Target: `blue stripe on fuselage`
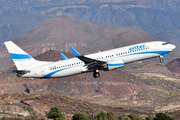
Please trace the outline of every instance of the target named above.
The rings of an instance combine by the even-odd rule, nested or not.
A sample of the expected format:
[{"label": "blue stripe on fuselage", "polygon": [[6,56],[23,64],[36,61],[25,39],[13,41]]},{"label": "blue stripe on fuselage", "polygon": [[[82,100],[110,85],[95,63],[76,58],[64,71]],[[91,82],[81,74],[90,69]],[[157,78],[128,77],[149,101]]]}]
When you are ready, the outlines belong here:
[{"label": "blue stripe on fuselage", "polygon": [[122,58],[123,57],[136,55],[141,54],[158,54],[163,56],[163,55],[168,53],[172,51],[148,51],[144,52],[146,51],[142,52],[134,53],[129,53],[127,54],[114,57],[106,59],[103,59],[107,61],[107,60],[117,58]]},{"label": "blue stripe on fuselage", "polygon": [[20,54],[10,53],[10,55],[12,58],[13,59],[31,59],[32,57],[27,54]]},{"label": "blue stripe on fuselage", "polygon": [[54,71],[42,77],[43,78],[49,78],[54,74],[61,71],[68,69],[69,68],[65,68],[63,69],[59,69],[61,70]]},{"label": "blue stripe on fuselage", "polygon": [[61,69],[54,71],[42,77],[43,78],[49,78],[56,73],[57,73],[64,70],[72,68],[79,66],[83,65],[82,64],[80,65],[74,66]]},{"label": "blue stripe on fuselage", "polygon": [[130,55],[143,54],[156,54],[163,55],[168,53],[172,51],[145,51],[147,52],[142,52],[130,54]]}]

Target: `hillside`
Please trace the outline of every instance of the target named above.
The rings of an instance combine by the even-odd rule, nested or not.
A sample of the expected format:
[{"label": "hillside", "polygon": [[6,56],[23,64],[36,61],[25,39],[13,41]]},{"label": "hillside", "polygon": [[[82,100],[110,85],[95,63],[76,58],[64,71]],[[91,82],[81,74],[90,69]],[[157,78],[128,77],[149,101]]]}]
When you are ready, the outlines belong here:
[{"label": "hillside", "polygon": [[[111,107],[85,102],[81,100],[73,98],[60,95],[50,94],[29,94],[25,92],[23,93],[12,93],[14,94],[8,93],[9,94],[0,95],[0,111],[4,111],[0,113],[0,117],[15,117],[19,118],[40,119],[48,120],[45,113],[49,112],[50,108],[54,107],[58,107],[62,111],[65,118],[65,120],[70,120],[75,113],[82,113],[87,115],[91,115],[94,117],[100,112],[109,113],[107,112],[112,112],[116,120],[118,116],[121,115],[133,114],[137,116],[138,116],[139,120],[141,117],[141,119],[147,116],[153,116],[157,113],[149,113],[136,111],[124,108],[120,106],[118,107]],[[179,116],[179,113],[166,113],[176,120],[178,120]]]},{"label": "hillside", "polygon": [[[65,16],[60,16],[62,17],[56,17],[48,20],[35,27],[24,34],[13,40],[15,43],[31,55],[34,56],[41,54],[48,50],[55,50],[65,52],[71,52],[69,48],[70,44],[72,46],[82,54],[86,54],[96,52],[100,50],[102,51],[127,45],[143,42],[151,41],[156,40],[156,39],[149,35],[149,34],[138,28],[126,28],[107,25],[102,25],[91,23],[90,23],[73,18]],[[0,47],[1,54],[0,57],[0,70],[5,69],[12,67],[12,61],[4,45]]]},{"label": "hillside", "polygon": [[23,92],[25,93],[21,93],[5,94],[0,96],[0,101],[1,103],[0,107],[0,111],[4,111],[5,112],[0,112],[0,116],[17,116],[21,117],[26,116],[32,118],[30,117],[35,117],[35,119],[39,118],[39,119],[43,118],[43,119],[47,120],[46,115],[47,111],[48,113],[51,107],[56,107],[60,108],[63,112],[66,119],[71,119],[72,116],[76,113],[81,113],[94,116],[98,113],[102,111],[105,112],[112,112],[116,116],[128,113],[130,113],[138,115],[143,115],[143,114],[148,116],[152,115],[152,114],[144,112],[140,112],[127,109],[120,107],[113,108],[113,107],[99,105],[97,104],[90,103],[77,99],[60,95],[50,94],[30,94]]},{"label": "hillside", "polygon": [[171,72],[175,73],[180,74],[180,58],[176,58],[178,59],[174,59],[165,65]]},{"label": "hillside", "polygon": [[[0,73],[0,85],[5,92],[21,93],[25,91],[29,93],[38,94],[43,94],[52,93],[58,95],[62,95],[80,99],[87,102],[94,103],[102,105],[107,105],[113,107],[123,106],[125,108],[149,112],[158,112],[159,110],[167,112],[176,112],[180,110],[179,97],[179,79],[172,74],[167,68],[162,65],[158,63],[134,63],[129,66],[125,66],[125,70],[121,69],[114,70],[106,72],[100,70],[101,77],[97,79],[92,78],[92,73],[88,73],[67,77],[63,78],[49,79],[35,79],[19,78],[14,74],[8,73],[16,68],[11,68],[7,70]],[[50,50],[36,57],[36,59],[41,60],[45,60],[56,61],[61,59],[58,51]],[[139,107],[133,106],[134,89],[136,89],[138,105]],[[73,55],[71,54],[65,53],[69,59]],[[7,84],[7,87],[3,86]],[[148,97],[151,96],[151,98]]]},{"label": "hillside", "polygon": [[[6,84],[10,85],[11,84],[12,86],[8,88],[8,92],[20,92],[27,91],[30,93],[42,94],[47,93],[51,93],[69,96],[76,98],[80,98],[82,100],[89,101],[94,103],[98,103],[104,105],[111,105],[120,104],[120,101],[116,101],[119,100],[128,100],[132,97],[133,93],[133,88],[134,90],[135,86],[138,91],[143,91],[144,87],[139,84],[144,84],[140,82],[135,82],[131,81],[134,80],[138,81],[139,80],[135,76],[125,72],[124,70],[120,69],[119,69],[115,71],[111,71],[107,72],[101,71],[101,77],[97,79],[93,79],[92,73],[88,73],[67,77],[63,78],[49,79],[35,79],[19,78],[14,74],[9,73],[9,71],[11,71],[16,68],[12,68],[2,72],[0,75],[0,83],[1,85]],[[60,57],[59,52],[50,50],[41,55],[36,58],[39,60],[43,60],[47,59],[52,61],[56,61],[61,58]],[[68,57],[72,56],[72,54],[64,54]],[[53,55],[53,57],[50,56]]]},{"label": "hillside", "polygon": [[[79,52],[82,54],[86,54],[136,43],[151,41],[159,39],[172,42],[179,47],[179,1],[165,1],[133,0],[123,1],[125,0],[103,1],[78,1],[70,0],[64,1],[44,0],[30,0],[15,2],[9,0],[7,1],[0,1],[0,44],[2,40],[13,40],[15,43],[33,56],[41,55],[36,58],[42,60],[56,61],[61,59],[59,52],[65,53],[69,58],[73,56],[70,51],[69,46],[73,46]],[[123,107],[127,109],[132,109],[149,112],[149,113],[162,111],[171,113],[180,112],[180,100],[179,74],[174,74],[179,72],[179,61],[178,59],[168,66],[160,65],[158,58],[153,59],[149,61],[144,61],[141,63],[134,63],[127,65],[123,69],[119,69],[107,72],[101,71],[101,77],[97,79],[92,78],[92,73],[78,75],[71,77],[52,79],[34,79],[18,78],[13,74],[8,73],[15,68],[13,63],[4,45],[0,46],[0,86],[4,91],[9,92],[21,93],[25,91],[30,93],[39,94],[44,94],[49,93],[49,95],[56,94],[54,98],[59,99],[56,95],[64,95],[64,99],[70,99],[67,96],[71,97],[70,100],[77,103],[71,99],[79,99],[84,101],[93,103],[115,107]],[[180,55],[179,49],[177,46],[176,50],[169,54],[165,59],[165,64]],[[132,101],[133,103],[134,90],[136,87],[138,106],[133,106]],[[73,113],[76,110],[70,110],[69,108],[65,111]],[[124,27],[140,27],[138,28],[122,28]],[[54,106],[52,99],[48,101]],[[59,17],[51,18],[56,15]],[[71,16],[72,17],[63,16],[65,15]],[[92,22],[93,23],[84,22],[86,21]],[[43,99],[47,99],[46,95]],[[36,104],[44,104],[40,102]],[[150,36],[149,33],[155,37]],[[74,18],[82,19],[78,20]]]},{"label": "hillside", "polygon": [[[6,1],[1,1],[0,16],[0,45],[3,45],[3,41],[12,40],[38,25],[43,22],[55,16],[60,16],[64,15],[73,17],[77,19],[94,23],[109,25],[113,25],[123,27],[133,27],[142,29],[157,39],[169,42],[175,44],[179,47],[179,32],[180,26],[179,22],[180,16],[179,5],[179,1],[173,1],[169,0],[165,1],[133,0],[127,0],[129,1],[121,0],[114,0],[112,1],[108,0],[104,1],[100,0],[96,1],[89,1],[85,0],[81,1],[73,0],[62,1],[50,0],[52,1],[46,0],[37,0],[39,1],[31,0],[26,0],[15,2],[12,0]],[[173,58],[177,58],[180,54],[180,48],[176,47],[175,51],[168,56],[169,57],[166,63],[170,61],[172,57]],[[123,38],[119,37],[116,39],[122,39],[127,40]],[[76,37],[74,36],[68,38],[71,39]],[[110,49],[106,45],[104,48]],[[7,68],[10,67],[10,63],[6,68]],[[99,37],[97,39],[105,39]],[[5,68],[0,67],[0,70]],[[120,44],[115,42],[116,45]],[[95,51],[85,52],[88,53]],[[3,62],[0,66],[4,65]],[[111,36],[116,38],[115,36],[111,35]],[[79,40],[85,40],[83,38]],[[0,61],[6,61],[5,59]],[[98,48],[94,49],[97,50]]]},{"label": "hillside", "polygon": [[0,35],[1,33],[0,40],[0,44],[6,40],[11,40],[31,29],[35,26],[44,21],[55,16],[65,15],[69,16],[86,21],[100,24],[104,24],[120,26],[125,27],[138,27],[144,30],[159,39],[167,41],[174,39],[177,41],[178,34],[180,25],[179,22],[180,15],[179,12],[180,9],[178,0],[173,1],[169,0],[164,1],[158,0],[159,1],[141,0],[112,0],[114,1],[108,0],[103,1],[101,0],[94,1],[80,0],[82,1],[72,0],[61,1],[53,0],[24,0],[17,2],[12,1],[14,0],[9,0],[7,1],[0,1]]}]

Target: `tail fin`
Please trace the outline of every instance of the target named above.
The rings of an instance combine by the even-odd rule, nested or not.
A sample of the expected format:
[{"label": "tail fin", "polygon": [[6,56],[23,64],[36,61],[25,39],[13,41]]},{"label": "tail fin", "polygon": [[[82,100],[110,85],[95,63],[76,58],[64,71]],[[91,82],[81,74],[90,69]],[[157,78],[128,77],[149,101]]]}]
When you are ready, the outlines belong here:
[{"label": "tail fin", "polygon": [[16,66],[18,70],[29,70],[27,69],[37,66],[45,64],[43,63],[45,62],[38,61],[34,59],[34,58],[29,55],[15,44],[11,41],[6,41],[8,42],[4,42],[5,45],[8,50],[8,51]]}]

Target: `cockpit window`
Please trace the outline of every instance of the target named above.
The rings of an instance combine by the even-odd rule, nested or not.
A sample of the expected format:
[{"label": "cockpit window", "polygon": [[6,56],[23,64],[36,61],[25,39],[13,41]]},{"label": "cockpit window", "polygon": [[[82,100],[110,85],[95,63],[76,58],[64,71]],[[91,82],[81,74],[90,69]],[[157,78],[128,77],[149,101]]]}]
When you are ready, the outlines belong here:
[{"label": "cockpit window", "polygon": [[168,43],[167,41],[166,43],[162,43],[162,45],[167,45]]}]

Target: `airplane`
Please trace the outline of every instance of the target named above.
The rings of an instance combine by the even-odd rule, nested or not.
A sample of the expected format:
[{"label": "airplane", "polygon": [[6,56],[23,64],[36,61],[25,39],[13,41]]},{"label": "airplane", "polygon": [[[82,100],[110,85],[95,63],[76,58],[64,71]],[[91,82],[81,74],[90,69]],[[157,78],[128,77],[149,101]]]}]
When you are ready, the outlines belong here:
[{"label": "airplane", "polygon": [[67,58],[64,54],[60,53],[62,55],[63,59],[64,60],[54,62],[44,61],[40,61],[36,60],[11,41],[4,42],[4,43],[9,53],[17,68],[17,70],[13,70],[13,71],[18,77],[37,78],[56,78],[69,76],[82,73],[93,72],[93,77],[97,79],[100,75],[99,70],[102,70],[107,71],[119,68],[124,66],[125,64],[143,60],[152,58],[157,57],[159,56],[161,64],[163,61],[163,57],[167,56],[167,54],[177,47],[176,46],[163,41],[156,41],[141,43],[113,49],[86,55],[82,55],[77,52],[71,45],[70,48],[75,57],[67,59]]}]

